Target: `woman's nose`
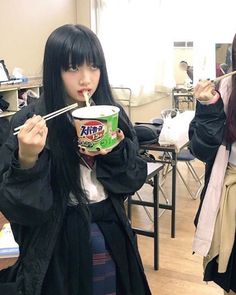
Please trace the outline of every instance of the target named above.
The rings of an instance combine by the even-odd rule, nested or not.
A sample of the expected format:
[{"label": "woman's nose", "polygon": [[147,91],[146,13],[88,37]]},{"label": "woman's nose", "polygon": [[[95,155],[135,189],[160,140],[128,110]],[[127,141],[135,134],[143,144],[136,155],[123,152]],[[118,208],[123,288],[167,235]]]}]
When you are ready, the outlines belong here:
[{"label": "woman's nose", "polygon": [[90,83],[91,79],[90,80],[90,75],[89,71],[85,70],[84,70],[80,72],[81,76],[80,74],[79,81],[80,85],[88,85]]}]

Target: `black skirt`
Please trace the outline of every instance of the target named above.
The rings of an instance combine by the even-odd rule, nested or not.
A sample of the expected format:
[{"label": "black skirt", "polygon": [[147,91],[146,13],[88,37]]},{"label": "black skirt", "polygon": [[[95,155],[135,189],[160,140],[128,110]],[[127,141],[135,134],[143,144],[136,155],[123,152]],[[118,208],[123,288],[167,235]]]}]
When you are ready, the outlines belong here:
[{"label": "black skirt", "polygon": [[233,248],[230,257],[227,268],[225,273],[220,273],[218,272],[218,268],[217,257],[215,257],[212,261],[208,263],[204,274],[204,281],[213,281],[228,293],[231,290],[235,292],[236,292],[236,239],[235,239]]}]

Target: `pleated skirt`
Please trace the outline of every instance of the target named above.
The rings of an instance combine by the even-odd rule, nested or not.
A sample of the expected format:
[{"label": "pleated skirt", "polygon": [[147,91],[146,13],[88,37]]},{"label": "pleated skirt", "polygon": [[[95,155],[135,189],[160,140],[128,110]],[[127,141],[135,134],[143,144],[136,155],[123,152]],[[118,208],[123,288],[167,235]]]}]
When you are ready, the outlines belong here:
[{"label": "pleated skirt", "polygon": [[96,223],[91,223],[91,241],[92,245],[93,265],[93,295],[116,295],[116,267],[114,262],[108,250],[102,233]]}]

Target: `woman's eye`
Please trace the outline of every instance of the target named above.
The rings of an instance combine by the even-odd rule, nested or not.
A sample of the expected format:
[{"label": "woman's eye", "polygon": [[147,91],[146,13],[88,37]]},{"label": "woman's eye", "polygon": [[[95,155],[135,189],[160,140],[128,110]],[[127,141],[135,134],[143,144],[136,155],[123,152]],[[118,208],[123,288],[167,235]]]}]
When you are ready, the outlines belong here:
[{"label": "woman's eye", "polygon": [[90,65],[90,69],[95,71],[96,70],[99,68],[95,65]]},{"label": "woman's eye", "polygon": [[75,72],[79,71],[79,67],[74,67],[70,66],[68,70],[70,72]]}]

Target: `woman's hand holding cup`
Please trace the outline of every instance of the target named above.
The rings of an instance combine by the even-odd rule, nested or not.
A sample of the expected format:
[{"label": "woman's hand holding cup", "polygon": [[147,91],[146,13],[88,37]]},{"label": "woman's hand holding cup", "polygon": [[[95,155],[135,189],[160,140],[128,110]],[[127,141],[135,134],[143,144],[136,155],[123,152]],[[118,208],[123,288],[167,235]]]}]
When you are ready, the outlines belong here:
[{"label": "woman's hand holding cup", "polygon": [[[113,147],[114,148],[102,149],[97,149],[97,151],[90,151],[85,147],[83,147],[79,146],[79,149],[80,153],[90,156],[95,157],[93,156],[101,155],[105,155],[112,151],[115,148]],[[123,131],[119,129],[117,129],[117,139],[118,141],[116,147],[125,137]]]}]

